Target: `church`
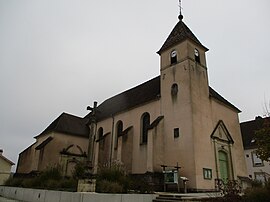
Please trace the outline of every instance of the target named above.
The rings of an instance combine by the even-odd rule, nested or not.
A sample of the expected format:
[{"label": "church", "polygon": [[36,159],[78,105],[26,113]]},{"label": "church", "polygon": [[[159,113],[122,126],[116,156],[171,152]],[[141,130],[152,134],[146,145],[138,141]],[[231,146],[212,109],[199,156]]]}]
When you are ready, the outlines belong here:
[{"label": "church", "polygon": [[36,142],[20,154],[18,162],[17,173],[29,173],[35,171],[42,171],[47,165],[60,164],[63,168],[63,173],[69,176],[77,159],[90,161],[94,174],[98,169],[99,165],[110,164],[116,162],[123,164],[128,173],[136,175],[161,174],[156,176],[163,177],[163,172],[171,171],[177,168],[181,176],[188,180],[188,190],[199,191],[215,190],[219,181],[244,179],[247,175],[238,114],[241,111],[209,86],[206,58],[207,47],[203,45],[183,21],[183,16],[179,15],[177,23],[157,53],[160,57],[160,75],[141,84],[106,100],[99,105],[95,102],[93,107],[88,108],[92,111],[83,118],[63,113],[43,132],[36,137]]}]

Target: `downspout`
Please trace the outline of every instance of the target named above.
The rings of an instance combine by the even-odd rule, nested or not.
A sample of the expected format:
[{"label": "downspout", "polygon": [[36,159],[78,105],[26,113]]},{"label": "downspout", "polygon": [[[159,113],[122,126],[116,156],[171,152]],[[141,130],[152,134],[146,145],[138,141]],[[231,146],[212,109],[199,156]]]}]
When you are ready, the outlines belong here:
[{"label": "downspout", "polygon": [[232,146],[230,142],[228,146],[229,147],[230,159],[230,164],[232,175],[232,179],[235,180],[237,179],[235,179],[234,166],[232,156],[231,146]]},{"label": "downspout", "polygon": [[215,158],[216,170],[216,178],[219,179],[219,170],[218,165],[219,161],[218,163],[217,153],[216,144],[216,140],[215,139],[213,140],[214,144],[214,154]]},{"label": "downspout", "polygon": [[111,168],[112,160],[113,147],[114,133],[114,115],[113,114],[111,115],[112,119],[112,127],[111,138],[111,142],[110,147],[111,145],[110,151],[111,149],[110,154],[110,160],[109,165]]}]

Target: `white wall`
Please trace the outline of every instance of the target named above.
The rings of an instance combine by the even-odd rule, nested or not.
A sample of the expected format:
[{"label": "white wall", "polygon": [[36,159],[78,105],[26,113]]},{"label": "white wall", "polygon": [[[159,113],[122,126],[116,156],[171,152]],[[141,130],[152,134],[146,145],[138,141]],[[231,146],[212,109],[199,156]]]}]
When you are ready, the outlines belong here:
[{"label": "white wall", "polygon": [[72,192],[52,191],[48,190],[30,189],[21,188],[13,187],[0,186],[0,196],[4,196],[4,197],[18,200],[26,202],[83,202],[102,202],[106,201],[117,202],[152,202],[153,199],[157,197],[157,195],[151,194],[102,194],[86,192]]}]

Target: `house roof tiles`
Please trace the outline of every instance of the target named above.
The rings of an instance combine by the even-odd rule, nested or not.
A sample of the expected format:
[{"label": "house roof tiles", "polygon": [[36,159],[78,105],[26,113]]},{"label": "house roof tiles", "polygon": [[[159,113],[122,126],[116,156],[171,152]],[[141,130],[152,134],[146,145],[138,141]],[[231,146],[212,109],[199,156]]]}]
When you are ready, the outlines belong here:
[{"label": "house roof tiles", "polygon": [[266,120],[270,121],[270,120],[269,116],[268,118],[256,117],[255,120],[248,121],[240,123],[240,125],[242,137],[244,149],[253,149],[257,147],[256,144],[255,139],[254,141],[255,132],[261,128],[265,120]]}]

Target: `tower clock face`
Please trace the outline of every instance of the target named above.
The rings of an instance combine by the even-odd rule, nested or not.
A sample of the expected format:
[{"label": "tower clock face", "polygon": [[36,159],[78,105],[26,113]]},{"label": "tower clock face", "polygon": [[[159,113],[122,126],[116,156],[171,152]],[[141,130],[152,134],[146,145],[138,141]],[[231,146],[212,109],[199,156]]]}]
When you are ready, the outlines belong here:
[{"label": "tower clock face", "polygon": [[175,50],[171,52],[171,57],[176,57],[177,53]]},{"label": "tower clock face", "polygon": [[194,51],[195,56],[199,56],[199,52],[196,48]]}]

